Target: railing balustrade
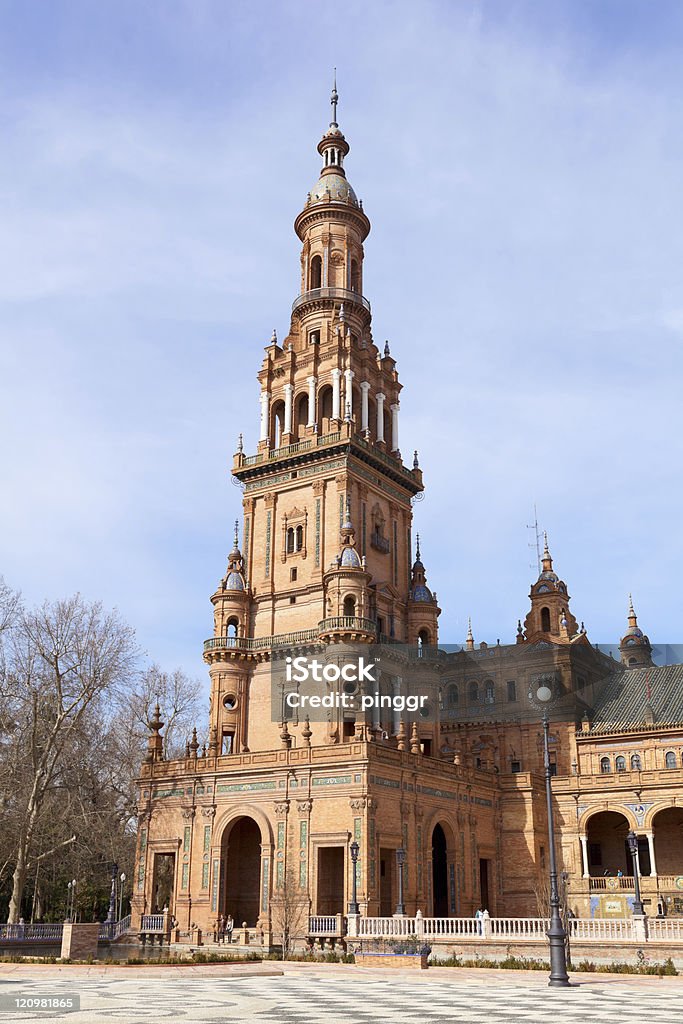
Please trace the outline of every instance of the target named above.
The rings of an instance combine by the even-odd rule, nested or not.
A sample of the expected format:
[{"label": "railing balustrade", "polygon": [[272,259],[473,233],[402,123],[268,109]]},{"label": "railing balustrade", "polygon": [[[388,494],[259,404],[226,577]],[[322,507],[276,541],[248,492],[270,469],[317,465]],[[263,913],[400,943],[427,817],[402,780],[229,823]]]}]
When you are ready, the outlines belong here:
[{"label": "railing balustrade", "polygon": [[347,289],[335,287],[320,287],[322,288],[309,289],[296,298],[292,306],[292,312],[309,301],[315,301],[321,299],[328,299],[339,300],[343,302],[360,305],[369,312],[371,309],[370,302],[358,292]]},{"label": "railing balustrade", "polygon": [[154,915],[142,915],[141,922],[140,931],[146,933],[164,933],[164,914],[156,914]]},{"label": "railing balustrade", "polygon": [[322,633],[330,631],[349,631],[370,633],[376,636],[377,630],[377,625],[375,621],[367,618],[351,616],[337,616],[322,620],[319,624],[319,632]]},{"label": "railing balustrade", "polygon": [[634,891],[635,887],[635,879],[631,876],[600,876],[596,877],[591,877],[589,881],[591,891]]},{"label": "railing balustrade", "polygon": [[683,918],[675,919],[659,918],[661,919],[648,919],[648,938],[652,941],[664,941],[683,942]]},{"label": "railing balustrade", "polygon": [[63,923],[48,923],[18,924],[0,924],[0,940],[13,941],[31,940],[36,941],[61,941],[63,929]]}]

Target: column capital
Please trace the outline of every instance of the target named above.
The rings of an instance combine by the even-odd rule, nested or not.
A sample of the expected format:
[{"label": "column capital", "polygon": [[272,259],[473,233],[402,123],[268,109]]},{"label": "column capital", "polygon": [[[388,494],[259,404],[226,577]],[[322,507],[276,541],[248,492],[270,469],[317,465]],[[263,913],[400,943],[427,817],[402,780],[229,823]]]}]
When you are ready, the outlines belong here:
[{"label": "column capital", "polygon": [[371,385],[370,383],[366,381],[361,381],[360,386],[361,390],[365,392],[369,392]]},{"label": "column capital", "polygon": [[344,372],[344,373],[347,378],[353,378],[355,375],[355,371],[349,368],[347,368]]},{"label": "column capital", "polygon": [[342,372],[340,368],[336,367],[331,370],[331,376],[335,378],[339,378],[340,377]]},{"label": "column capital", "polygon": [[400,405],[397,401],[396,403],[391,404],[390,408],[392,412],[398,412],[400,409]]},{"label": "column capital", "polygon": [[316,384],[317,382],[317,377],[313,375],[311,375],[307,377],[307,382],[309,385]]},{"label": "column capital", "polygon": [[291,383],[285,383],[283,386],[283,390],[287,393],[291,393],[294,389],[294,385]]},{"label": "column capital", "polygon": [[375,397],[377,401],[382,403],[386,400],[386,395],[382,392],[378,392]]}]

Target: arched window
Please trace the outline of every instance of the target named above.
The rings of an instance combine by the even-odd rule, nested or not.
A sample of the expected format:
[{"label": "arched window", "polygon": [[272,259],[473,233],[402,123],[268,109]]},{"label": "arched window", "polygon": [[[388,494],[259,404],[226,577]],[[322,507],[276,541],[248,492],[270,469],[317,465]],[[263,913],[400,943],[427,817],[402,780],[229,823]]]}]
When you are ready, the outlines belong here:
[{"label": "arched window", "polygon": [[635,657],[631,657],[630,659],[629,657],[628,664],[629,666],[633,666],[637,665],[637,660]]},{"label": "arched window", "polygon": [[295,545],[297,551],[301,551],[303,548],[303,526],[299,524],[296,528]]},{"label": "arched window", "polygon": [[544,632],[550,632],[551,628],[550,611],[548,607],[543,607],[541,610],[541,630]]},{"label": "arched window", "polygon": [[611,773],[611,765],[609,757],[603,757],[600,761],[600,769],[601,773],[606,774]]},{"label": "arched window", "polygon": [[305,433],[305,429],[308,422],[309,414],[309,409],[308,394],[302,393],[296,400],[294,406],[294,431],[295,435],[298,439],[302,439]]},{"label": "arched window", "polygon": [[419,639],[423,645],[428,645],[430,642],[430,634],[428,630],[423,628],[419,631],[418,635]]},{"label": "arched window", "polygon": [[315,255],[311,260],[309,285],[310,289],[317,289],[321,287],[322,283],[322,260],[320,255]]},{"label": "arched window", "polygon": [[351,595],[347,595],[344,599],[343,606],[343,615],[347,617],[355,617],[356,604],[355,597]]},{"label": "arched window", "polygon": [[485,702],[488,704],[493,704],[495,701],[495,689],[493,681],[488,680],[485,685]]},{"label": "arched window", "polygon": [[359,265],[357,260],[353,259],[351,261],[351,289],[356,292],[360,292],[360,280]]},{"label": "arched window", "polygon": [[626,762],[625,757],[620,755],[621,756],[617,756],[615,763],[615,767],[617,772],[622,772],[626,771]]},{"label": "arched window", "polygon": [[468,686],[468,698],[469,702],[473,703],[478,701],[478,685],[475,681],[471,681]]},{"label": "arched window", "polygon": [[329,424],[325,424],[325,420],[331,419],[332,415],[332,408],[333,392],[331,386],[326,385],[320,389],[318,397],[318,430],[322,433],[329,428]]},{"label": "arched window", "polygon": [[672,769],[677,767],[677,762],[676,755],[674,751],[668,751],[665,756],[665,767],[668,769]]},{"label": "arched window", "polygon": [[630,761],[630,766],[632,771],[641,771],[641,758],[639,754],[632,754]]},{"label": "arched window", "polygon": [[272,416],[270,436],[273,448],[278,448],[281,443],[281,439],[284,428],[285,402],[281,400],[273,403],[271,416]]},{"label": "arched window", "polygon": [[459,693],[457,685],[453,684],[448,687],[447,695],[449,706],[456,706],[459,702]]},{"label": "arched window", "polygon": [[513,679],[507,682],[507,696],[508,702],[514,702],[517,700],[516,689],[516,683]]},{"label": "arched window", "polygon": [[295,549],[295,533],[294,528],[291,527],[287,529],[286,538],[286,552],[289,554],[294,553]]},{"label": "arched window", "polygon": [[238,618],[232,617],[227,621],[226,634],[229,637],[237,637]]}]

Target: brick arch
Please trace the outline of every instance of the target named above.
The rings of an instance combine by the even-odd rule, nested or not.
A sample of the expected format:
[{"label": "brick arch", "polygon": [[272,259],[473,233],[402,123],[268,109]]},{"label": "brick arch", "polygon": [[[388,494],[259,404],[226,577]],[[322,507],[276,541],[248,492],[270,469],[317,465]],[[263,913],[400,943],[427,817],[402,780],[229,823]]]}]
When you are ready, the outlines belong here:
[{"label": "brick arch", "polygon": [[261,834],[261,841],[263,845],[273,845],[274,841],[273,832],[268,818],[260,808],[247,804],[240,804],[239,806],[226,809],[218,818],[214,827],[213,846],[221,846],[230,826],[237,820],[244,817],[252,818],[259,827]]},{"label": "brick arch", "polygon": [[608,803],[604,805],[594,805],[584,811],[579,820],[578,825],[579,832],[587,836],[587,827],[590,819],[599,813],[610,812],[620,814],[626,818],[630,829],[636,831],[642,827],[638,825],[636,817],[630,809],[622,805]]},{"label": "brick arch", "polygon": [[652,831],[654,827],[654,819],[657,814],[663,810],[676,809],[683,810],[683,804],[675,802],[674,797],[667,800],[659,801],[649,808],[643,820],[643,825],[639,827],[643,830]]}]

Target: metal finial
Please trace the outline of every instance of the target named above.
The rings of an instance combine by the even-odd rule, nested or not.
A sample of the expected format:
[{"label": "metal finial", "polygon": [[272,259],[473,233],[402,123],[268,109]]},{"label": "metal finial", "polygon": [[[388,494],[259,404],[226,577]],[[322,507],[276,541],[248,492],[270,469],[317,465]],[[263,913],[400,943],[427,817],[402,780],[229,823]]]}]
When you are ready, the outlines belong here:
[{"label": "metal finial", "polygon": [[418,532],[416,535],[416,559],[420,561],[420,536]]},{"label": "metal finial", "polygon": [[413,464],[413,468],[415,469],[419,468],[418,450],[414,450]]},{"label": "metal finial", "polygon": [[385,341],[384,352],[384,356],[388,356],[390,355],[389,340]]},{"label": "metal finial", "polygon": [[238,547],[238,539],[239,521],[237,518],[234,523],[234,546],[236,550]]},{"label": "metal finial", "polygon": [[243,434],[240,432],[238,436],[238,453],[242,453],[244,448],[243,441]]},{"label": "metal finial", "polygon": [[272,333],[271,340],[271,344],[276,344],[277,342],[277,336],[276,329],[274,328]]},{"label": "metal finial", "polygon": [[336,67],[334,68],[333,85],[331,96],[332,116],[332,120],[330,123],[330,127],[338,127],[337,120],[337,111],[338,95],[336,83]]},{"label": "metal finial", "polygon": [[472,642],[473,638],[471,622],[471,617],[468,616],[468,623],[467,640]]}]

